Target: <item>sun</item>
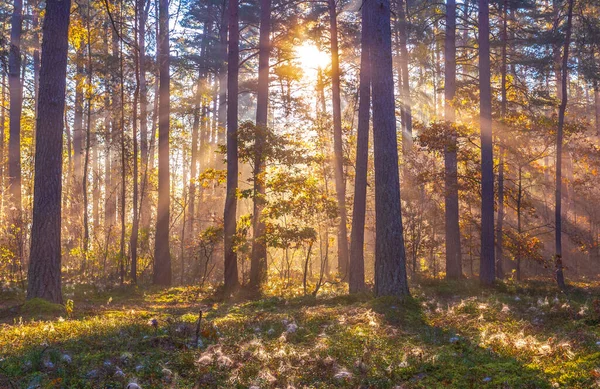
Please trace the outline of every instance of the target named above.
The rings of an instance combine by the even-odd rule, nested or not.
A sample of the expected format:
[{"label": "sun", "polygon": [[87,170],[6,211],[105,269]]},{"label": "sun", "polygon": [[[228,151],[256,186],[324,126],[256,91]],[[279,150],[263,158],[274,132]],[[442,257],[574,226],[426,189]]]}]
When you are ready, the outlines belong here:
[{"label": "sun", "polygon": [[319,69],[325,69],[330,63],[330,57],[327,53],[320,51],[316,45],[307,42],[295,48],[296,60],[306,75],[315,79]]}]

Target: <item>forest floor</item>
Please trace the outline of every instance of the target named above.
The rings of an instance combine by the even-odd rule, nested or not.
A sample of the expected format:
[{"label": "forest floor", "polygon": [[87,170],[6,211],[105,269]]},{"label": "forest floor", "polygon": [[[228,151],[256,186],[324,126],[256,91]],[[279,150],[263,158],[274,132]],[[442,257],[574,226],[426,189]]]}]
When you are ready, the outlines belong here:
[{"label": "forest floor", "polygon": [[[0,293],[0,388],[123,388],[134,381],[142,388],[340,388],[592,388],[600,385],[600,284],[579,284],[572,286],[568,294],[559,294],[550,281],[499,285],[494,289],[480,289],[475,282],[465,280],[458,283],[428,281],[412,286],[413,297],[405,301],[388,298],[374,299],[368,295],[350,296],[329,289],[317,298],[300,296],[297,290],[252,301],[221,302],[211,297],[212,293],[192,287],[167,289],[124,287],[105,291],[84,285],[66,287],[67,309],[35,300],[23,305],[23,295],[17,291]],[[196,343],[196,326],[200,309],[203,313],[199,339]]]}]

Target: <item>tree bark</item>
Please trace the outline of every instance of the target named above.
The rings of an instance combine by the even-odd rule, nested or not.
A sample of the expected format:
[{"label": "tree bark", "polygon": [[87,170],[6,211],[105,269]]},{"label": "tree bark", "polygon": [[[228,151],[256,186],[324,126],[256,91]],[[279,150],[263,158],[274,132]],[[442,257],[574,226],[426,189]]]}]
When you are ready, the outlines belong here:
[{"label": "tree bark", "polygon": [[360,73],[359,78],[359,103],[357,137],[356,165],[351,238],[349,272],[349,293],[357,293],[365,290],[364,247],[364,237],[366,206],[367,183],[369,140],[369,132],[371,89],[370,52],[371,45],[370,38],[372,33],[371,24],[370,7],[364,3],[361,10],[362,16]]},{"label": "tree bark", "polygon": [[170,105],[170,92],[169,55],[169,25],[168,0],[159,0],[159,101],[159,128],[158,151],[159,155],[158,178],[158,203],[157,212],[153,282],[158,285],[169,286],[172,280],[172,274],[169,238],[170,216],[170,182],[169,159]]},{"label": "tree bark", "polygon": [[408,296],[409,292],[406,273],[406,261],[401,214],[398,159],[394,96],[394,87],[392,65],[390,15],[390,0],[370,0],[364,5],[371,7],[373,25],[372,43],[371,47],[372,69],[373,119],[375,171],[376,213],[375,292],[377,296],[393,295],[398,296]]},{"label": "tree bark", "polygon": [[[458,279],[462,277],[462,266],[461,241],[459,219],[458,176],[457,155],[457,139],[453,130],[444,151],[445,173],[445,215],[446,279]],[[445,64],[445,84],[444,88],[445,110],[445,120],[450,124],[455,125],[455,110],[453,103],[456,91],[456,4],[454,0],[448,0],[446,6]]]},{"label": "tree bark", "polygon": [[10,214],[11,231],[16,243],[14,250],[14,265],[22,260],[22,239],[23,235],[22,206],[21,159],[21,120],[23,97],[23,85],[20,77],[21,67],[21,39],[23,16],[23,0],[15,0],[11,21],[11,38],[9,56],[8,74],[10,99],[9,116],[8,174],[8,188],[12,210]]},{"label": "tree bark", "polygon": [[234,239],[236,234],[238,173],[238,144],[237,140],[238,120],[238,84],[239,62],[239,7],[238,0],[229,0],[229,35],[228,44],[227,107],[227,166],[226,197],[224,211],[224,286],[226,294],[232,292],[239,286],[237,263],[237,256],[234,245]]},{"label": "tree bark", "polygon": [[270,49],[271,11],[271,0],[260,0],[260,20],[258,86],[256,120],[257,128],[255,142],[254,168],[253,231],[250,283],[252,287],[258,290],[267,279],[267,249],[265,239],[265,225],[261,218],[266,196],[265,187],[265,173],[266,166],[264,148],[266,140],[265,133],[267,131],[269,99],[269,71]]},{"label": "tree bark", "polygon": [[407,30],[406,5],[404,0],[397,0],[398,36],[400,52],[399,65],[399,69],[401,84],[400,93],[401,115],[403,134],[403,151],[408,151],[413,143],[412,134],[412,103],[410,94],[409,73],[409,62],[407,46]]},{"label": "tree bark", "polygon": [[[504,163],[505,153],[502,139],[499,133],[498,140],[500,142],[499,151],[498,184],[498,217],[496,227],[496,277],[500,279],[504,278],[503,239],[504,205]],[[507,55],[508,35],[507,31],[508,17],[508,0],[504,0],[502,11],[502,29],[501,72],[501,115],[502,119],[506,118],[507,110]]]},{"label": "tree bark", "polygon": [[490,68],[489,15],[489,2],[485,0],[479,0],[479,75],[480,97],[480,120],[481,142],[481,191],[482,195],[481,210],[481,229],[480,282],[484,285],[492,285],[495,279],[494,224],[494,184],[492,130],[492,118]]},{"label": "tree bark", "polygon": [[337,199],[339,221],[338,230],[338,271],[344,278],[347,276],[349,256],[348,247],[346,202],[345,195],[346,189],[344,173],[343,136],[342,136],[340,82],[339,55],[338,42],[337,21],[336,0],[328,0],[328,4],[330,21],[330,30],[332,91],[333,124],[334,168],[335,183]]},{"label": "tree bark", "polygon": [[34,193],[33,219],[31,237],[31,259],[29,269],[27,299],[42,298],[55,303],[62,303],[61,284],[61,194],[62,184],[63,116],[65,101],[67,59],[68,47],[68,34],[71,0],[51,1],[47,3],[43,25],[43,36],[38,105],[39,114],[36,124],[36,143]]},{"label": "tree bark", "polygon": [[555,184],[556,188],[555,203],[555,276],[558,287],[563,291],[566,287],[563,270],[562,245],[562,158],[564,122],[568,96],[568,67],[569,49],[572,30],[573,0],[568,0],[568,8],[566,34],[563,51],[562,64],[561,91],[561,102],[559,108],[557,138],[556,175]]}]

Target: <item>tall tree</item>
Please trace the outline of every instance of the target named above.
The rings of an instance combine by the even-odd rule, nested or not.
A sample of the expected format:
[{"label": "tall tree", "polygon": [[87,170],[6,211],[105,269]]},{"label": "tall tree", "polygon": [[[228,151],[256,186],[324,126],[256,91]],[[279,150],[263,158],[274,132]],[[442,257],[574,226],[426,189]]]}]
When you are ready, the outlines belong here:
[{"label": "tall tree", "polygon": [[399,85],[401,115],[403,134],[403,147],[405,149],[412,144],[412,102],[410,94],[409,73],[409,62],[407,44],[408,33],[407,32],[407,21],[406,4],[404,0],[397,0],[398,39],[399,53],[398,69],[400,85]]},{"label": "tall tree", "polygon": [[337,15],[336,4],[336,0],[328,0],[330,23],[331,69],[332,93],[333,123],[334,171],[338,210],[339,221],[338,230],[338,269],[341,275],[346,277],[348,269],[348,255],[347,218],[345,193],[346,189],[344,173],[344,166],[341,110],[340,79]]},{"label": "tall tree", "polygon": [[480,282],[485,285],[492,285],[495,279],[494,225],[494,184],[492,130],[492,118],[490,60],[490,46],[489,35],[490,31],[489,20],[489,2],[485,0],[479,0],[479,71],[480,105],[481,156],[481,241],[480,264]]},{"label": "tall tree", "polygon": [[251,285],[255,288],[259,288],[261,283],[267,280],[267,251],[265,239],[265,224],[261,219],[266,195],[265,188],[265,165],[264,146],[266,141],[265,136],[268,119],[269,95],[269,71],[270,49],[271,11],[271,0],[260,0],[260,7],[259,57],[257,107],[256,116],[256,124],[257,128],[255,142],[254,171],[253,225],[253,235],[250,280]]},{"label": "tall tree", "polygon": [[155,284],[167,286],[171,284],[172,276],[169,236],[170,224],[170,180],[169,157],[170,109],[170,78],[169,67],[170,63],[169,25],[169,0],[159,0],[159,50],[158,55],[159,61],[159,104],[158,175],[158,200],[154,257],[154,267],[153,280]]},{"label": "tall tree", "polygon": [[61,284],[61,208],[63,129],[64,125],[63,116],[65,101],[68,35],[71,1],[67,0],[61,1],[49,1],[46,6],[42,32],[43,33],[38,108],[38,117],[36,123],[36,143],[33,216],[31,235],[31,257],[28,276],[27,299],[42,298],[55,303],[62,303]]},{"label": "tall tree", "polygon": [[[498,183],[498,213],[496,225],[496,277],[500,279],[504,277],[503,254],[503,237],[504,233],[503,229],[504,217],[504,178],[505,152],[503,143],[503,139],[498,136],[500,143],[499,152]],[[501,110],[500,114],[502,119],[506,118],[507,110],[507,57],[508,35],[508,0],[504,0],[502,7],[502,23],[501,38],[502,42],[501,55]]]},{"label": "tall tree", "polygon": [[228,15],[229,22],[227,92],[227,166],[226,197],[224,211],[224,286],[227,294],[233,291],[239,286],[237,263],[237,255],[235,249],[235,239],[237,219],[238,157],[238,143],[237,139],[238,121],[238,101],[239,51],[239,5],[238,0],[229,0]]},{"label": "tall tree", "polygon": [[396,127],[392,62],[390,15],[390,0],[370,0],[365,5],[371,8],[373,32],[372,37],[371,51],[373,122],[374,144],[376,219],[375,278],[375,295],[380,296],[388,295],[405,296],[409,294],[406,271],[406,261],[401,210]]},{"label": "tall tree", "polygon": [[350,293],[362,292],[365,288],[364,249],[364,237],[366,206],[367,180],[369,144],[369,130],[371,90],[370,52],[371,46],[370,38],[371,33],[370,7],[363,4],[361,11],[362,24],[361,37],[361,50],[359,84],[359,103],[357,137],[356,166],[351,238],[349,272],[349,289]]},{"label": "tall tree", "polygon": [[568,7],[566,33],[563,51],[562,64],[561,91],[561,102],[559,108],[557,136],[556,164],[555,195],[555,276],[558,287],[563,291],[566,287],[563,270],[562,251],[562,157],[564,129],[564,122],[568,96],[568,88],[569,76],[568,69],[569,49],[572,31],[572,21],[574,0],[568,0]]},{"label": "tall tree", "polygon": [[9,115],[8,179],[9,191],[11,201],[11,225],[14,226],[12,231],[16,244],[14,255],[14,263],[16,266],[17,261],[22,261],[22,236],[23,238],[21,187],[21,120],[23,97],[23,87],[20,75],[21,69],[21,38],[23,18],[23,4],[22,0],[15,0],[11,21],[11,37],[9,57],[9,67],[8,71],[10,102]]},{"label": "tall tree", "polygon": [[[457,143],[456,134],[452,130],[444,150],[445,174],[445,213],[446,277],[450,279],[459,279],[462,275],[462,264],[459,219],[459,199],[458,194]],[[445,109],[445,120],[451,125],[455,125],[455,110],[453,103],[456,91],[456,4],[454,0],[448,0],[446,4],[445,62],[445,80],[444,87]]]}]

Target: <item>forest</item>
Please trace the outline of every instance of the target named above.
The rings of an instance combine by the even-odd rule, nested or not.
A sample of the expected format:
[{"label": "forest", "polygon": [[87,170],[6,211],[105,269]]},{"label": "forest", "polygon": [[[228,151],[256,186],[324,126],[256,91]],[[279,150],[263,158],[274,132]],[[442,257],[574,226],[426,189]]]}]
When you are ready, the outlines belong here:
[{"label": "forest", "polygon": [[600,12],[598,0],[187,0],[0,0],[0,388],[63,388],[600,388]]}]

